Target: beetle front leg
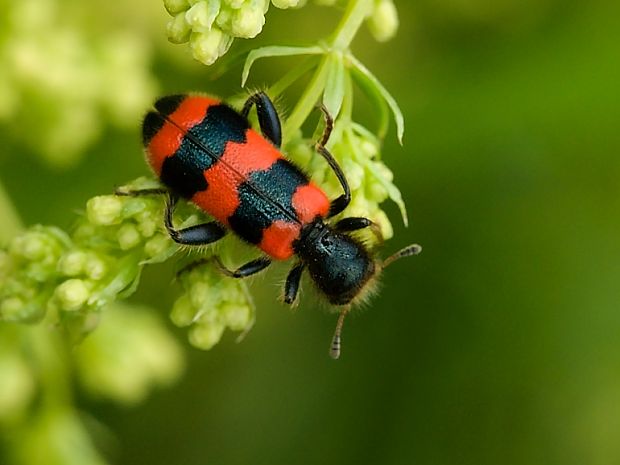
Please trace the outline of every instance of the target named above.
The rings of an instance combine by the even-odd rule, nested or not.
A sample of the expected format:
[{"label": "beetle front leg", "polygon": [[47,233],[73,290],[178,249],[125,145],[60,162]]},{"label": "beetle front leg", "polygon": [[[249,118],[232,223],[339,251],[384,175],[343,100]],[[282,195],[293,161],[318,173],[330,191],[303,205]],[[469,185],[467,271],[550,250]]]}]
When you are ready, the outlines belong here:
[{"label": "beetle front leg", "polygon": [[247,119],[251,107],[255,104],[259,123],[263,135],[278,148],[281,148],[282,136],[281,123],[276,109],[273,103],[267,95],[262,91],[251,95],[244,104],[241,114]]},{"label": "beetle front leg", "polygon": [[338,163],[325,146],[327,144],[333,128],[333,119],[324,105],[319,105],[323,114],[325,122],[325,129],[321,138],[316,144],[316,150],[326,161],[338,179],[345,193],[331,202],[329,212],[327,217],[330,218],[342,212],[349,204],[351,200],[351,191],[347,179]]}]

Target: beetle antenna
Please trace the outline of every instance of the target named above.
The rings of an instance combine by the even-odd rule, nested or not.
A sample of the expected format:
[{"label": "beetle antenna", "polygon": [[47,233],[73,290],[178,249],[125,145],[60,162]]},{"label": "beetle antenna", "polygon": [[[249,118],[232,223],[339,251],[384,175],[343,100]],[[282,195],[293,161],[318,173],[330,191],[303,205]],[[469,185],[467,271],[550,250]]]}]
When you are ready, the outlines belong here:
[{"label": "beetle antenna", "polygon": [[334,335],[333,336],[330,349],[330,354],[331,358],[336,359],[340,358],[341,348],[341,333],[345,316],[346,316],[350,309],[350,306],[346,306],[341,312],[338,319]]},{"label": "beetle antenna", "polygon": [[419,254],[422,250],[422,247],[418,244],[412,244],[398,251],[383,261],[382,268],[384,269],[395,261],[401,258]]}]

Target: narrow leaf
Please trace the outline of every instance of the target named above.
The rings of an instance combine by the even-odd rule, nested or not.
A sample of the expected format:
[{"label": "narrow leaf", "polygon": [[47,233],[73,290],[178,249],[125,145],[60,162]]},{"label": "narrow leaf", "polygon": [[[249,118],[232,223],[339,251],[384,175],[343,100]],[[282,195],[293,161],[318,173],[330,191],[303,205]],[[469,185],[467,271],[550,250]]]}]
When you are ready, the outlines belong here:
[{"label": "narrow leaf", "polygon": [[323,103],[333,119],[336,119],[340,111],[343,101],[345,90],[345,73],[346,73],[342,55],[333,53],[329,56],[328,65],[328,73],[325,88],[323,95]]},{"label": "narrow leaf", "polygon": [[377,92],[379,92],[390,108],[393,114],[396,123],[397,135],[399,142],[402,146],[402,142],[404,131],[404,118],[400,109],[396,101],[375,76],[358,60],[352,55],[347,56],[357,71],[368,80],[370,84],[376,88]]},{"label": "narrow leaf", "polygon": [[261,58],[285,56],[320,54],[324,53],[324,49],[318,46],[304,47],[278,46],[266,46],[251,51],[247,56],[242,74],[242,79],[241,86],[245,86],[251,67],[255,61]]},{"label": "narrow leaf", "polygon": [[351,75],[364,94],[370,99],[377,112],[378,122],[377,135],[380,139],[384,139],[388,129],[389,123],[389,108],[382,94],[378,90],[376,86],[362,73],[355,67],[352,67],[352,71]]}]

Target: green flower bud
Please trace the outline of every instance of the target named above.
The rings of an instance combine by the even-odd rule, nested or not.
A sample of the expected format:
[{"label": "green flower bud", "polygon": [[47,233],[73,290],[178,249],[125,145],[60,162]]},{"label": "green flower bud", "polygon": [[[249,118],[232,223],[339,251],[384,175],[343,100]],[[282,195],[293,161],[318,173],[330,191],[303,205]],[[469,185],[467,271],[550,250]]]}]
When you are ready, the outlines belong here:
[{"label": "green flower bud", "polygon": [[108,272],[108,268],[105,262],[94,254],[90,254],[85,264],[85,272],[89,278],[95,280],[99,280],[103,278]]},{"label": "green flower bud", "polygon": [[137,228],[132,224],[127,223],[122,225],[117,232],[117,238],[119,245],[122,250],[128,250],[138,245],[142,240],[142,238]]},{"label": "green flower bud", "polygon": [[368,19],[368,25],[369,29],[377,41],[384,42],[393,38],[397,31],[399,24],[398,14],[395,6],[392,0],[379,0],[372,14]]},{"label": "green flower bud", "polygon": [[265,17],[262,11],[252,7],[249,7],[240,9],[233,15],[231,31],[233,36],[244,38],[252,38],[256,36],[261,32],[265,22]]},{"label": "green flower bud", "polygon": [[345,158],[342,163],[342,169],[346,174],[349,185],[352,190],[356,190],[360,188],[365,179],[364,172],[363,168],[359,164],[355,162],[350,158]]},{"label": "green flower bud", "polygon": [[[248,3],[247,0],[225,0],[229,8],[235,9],[239,9],[243,7],[244,5]],[[252,8],[252,6],[249,7]]]},{"label": "green flower bud", "polygon": [[45,234],[35,231],[30,231],[14,239],[11,245],[11,253],[15,256],[21,257],[27,260],[34,261],[41,260],[47,256],[50,252],[50,240]]},{"label": "green flower bud", "polygon": [[365,156],[370,159],[374,159],[379,153],[379,149],[376,144],[366,139],[362,139],[359,145],[359,149],[361,153]]},{"label": "green flower bud", "polygon": [[87,203],[86,208],[86,213],[89,221],[96,225],[109,225],[121,223],[122,218],[123,202],[119,197],[111,195],[104,195],[91,198]]},{"label": "green flower bud", "polygon": [[159,221],[154,221],[152,214],[148,214],[144,215],[143,219],[138,222],[137,228],[140,233],[143,237],[148,238],[152,237],[157,231],[159,226]]},{"label": "green flower bud", "polygon": [[218,343],[222,337],[225,326],[221,324],[210,323],[205,325],[201,324],[194,325],[189,332],[189,338],[190,344],[199,349],[208,350]]},{"label": "green flower bud", "polygon": [[87,222],[83,222],[77,226],[74,233],[74,239],[78,241],[86,241],[90,238],[96,236],[97,232],[97,226]]},{"label": "green flower bud", "polygon": [[144,250],[145,253],[148,258],[152,258],[164,253],[170,246],[170,238],[161,234],[159,234],[154,236],[145,243]]},{"label": "green flower bud", "polygon": [[164,0],[164,5],[169,14],[174,15],[185,10],[190,7],[190,2],[187,0]]},{"label": "green flower bud", "polygon": [[276,7],[278,8],[285,9],[293,7],[302,6],[305,2],[301,0],[271,0],[272,4]]},{"label": "green flower bud", "polygon": [[59,260],[57,268],[58,272],[65,276],[72,277],[78,276],[85,272],[87,259],[87,255],[84,251],[74,250],[63,255]]},{"label": "green flower bud", "polygon": [[365,192],[369,200],[374,201],[372,202],[380,203],[384,201],[388,198],[388,192],[386,188],[380,182],[376,182],[369,183]]},{"label": "green flower bud", "polygon": [[179,327],[185,327],[194,323],[197,311],[195,307],[192,304],[189,295],[186,293],[177,299],[173,305],[170,317],[174,324]]},{"label": "green flower bud", "polygon": [[232,23],[234,12],[236,10],[226,9],[222,9],[216,19],[216,24],[221,30],[225,31],[230,32],[232,28]]},{"label": "green flower bud", "polygon": [[129,197],[122,199],[123,203],[122,213],[122,217],[125,219],[133,217],[138,217],[146,213],[148,214],[150,206],[152,205],[152,201],[149,201],[149,199],[138,197]]},{"label": "green flower bud", "polygon": [[69,279],[61,284],[56,288],[55,295],[60,308],[66,311],[75,311],[80,309],[87,301],[90,296],[90,290],[86,282],[80,279]]},{"label": "green flower bud", "polygon": [[241,331],[247,328],[253,322],[252,309],[247,305],[238,305],[228,304],[223,306],[221,311],[226,325],[233,331]]},{"label": "green flower bud", "polygon": [[212,64],[224,53],[225,53],[232,42],[232,38],[217,28],[212,28],[210,32],[206,33],[198,32],[192,32],[190,39],[190,45],[192,49],[194,58],[208,65]]},{"label": "green flower bud", "polygon": [[218,295],[219,293],[217,288],[204,281],[193,283],[188,293],[192,304],[196,309],[208,309],[218,302],[220,299]]},{"label": "green flower bud", "polygon": [[385,212],[379,209],[372,213],[372,220],[379,225],[380,230],[383,238],[383,240],[390,240],[393,236],[393,228],[391,223]]},{"label": "green flower bud", "polygon": [[211,29],[212,25],[220,10],[220,1],[203,1],[196,2],[185,14],[185,20],[188,26],[195,32],[207,32]]}]

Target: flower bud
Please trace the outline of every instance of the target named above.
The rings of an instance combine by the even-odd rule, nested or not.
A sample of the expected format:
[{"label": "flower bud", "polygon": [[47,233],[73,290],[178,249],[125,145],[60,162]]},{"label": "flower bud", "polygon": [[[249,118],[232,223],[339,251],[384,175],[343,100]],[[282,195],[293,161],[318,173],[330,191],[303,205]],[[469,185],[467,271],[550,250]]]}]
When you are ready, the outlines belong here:
[{"label": "flower bud", "polygon": [[213,64],[222,53],[223,48],[227,50],[226,43],[232,39],[219,29],[213,27],[210,31],[205,33],[199,32],[192,32],[190,39],[190,45],[192,49],[194,58],[208,65]]},{"label": "flower bud", "polygon": [[111,195],[92,197],[87,203],[86,208],[87,217],[90,222],[96,225],[110,225],[120,223],[122,219],[123,203],[119,197]]},{"label": "flower bud", "polygon": [[174,302],[170,317],[172,321],[176,326],[181,327],[189,326],[194,322],[196,315],[196,308],[192,304],[189,296],[186,292]]},{"label": "flower bud", "polygon": [[253,7],[246,7],[238,10],[233,16],[231,31],[233,36],[244,38],[252,38],[256,36],[261,32],[265,22],[265,17],[263,12]]},{"label": "flower bud", "polygon": [[189,8],[190,4],[189,0],[164,0],[164,5],[167,11],[172,15],[174,15]]},{"label": "flower bud", "polygon": [[84,272],[85,270],[87,258],[87,254],[82,251],[74,250],[63,255],[59,260],[57,268],[58,272],[65,276],[72,277],[78,276]]},{"label": "flower bud", "polygon": [[121,250],[128,250],[136,246],[141,242],[142,238],[137,228],[133,224],[127,223],[121,226],[117,232],[117,239]]},{"label": "flower bud", "polygon": [[189,342],[195,347],[205,350],[209,350],[220,341],[225,327],[223,324],[210,323],[208,324],[197,324],[192,327],[189,332]]},{"label": "flower bud", "polygon": [[302,6],[304,2],[303,0],[271,0],[273,5],[278,8],[285,9],[300,6]]},{"label": "flower bud", "polygon": [[379,0],[379,1],[372,14],[368,19],[368,25],[369,29],[377,41],[384,42],[390,40],[396,34],[399,24],[398,14],[395,6],[392,0]]},{"label": "flower bud", "polygon": [[168,237],[161,234],[157,234],[147,241],[144,247],[144,251],[148,258],[152,258],[164,253],[170,246],[170,241]]},{"label": "flower bud", "polygon": [[87,275],[90,279],[96,280],[100,280],[107,274],[108,268],[104,260],[103,260],[94,254],[89,255],[85,265],[85,271]]},{"label": "flower bud", "polygon": [[223,306],[221,311],[226,325],[233,331],[241,331],[247,328],[253,321],[252,310],[249,305],[228,304]]},{"label": "flower bud", "polygon": [[212,25],[220,10],[220,6],[219,1],[203,1],[196,2],[185,14],[185,20],[188,26],[195,32],[207,32],[211,29]]},{"label": "flower bud", "polygon": [[85,281],[78,279],[69,279],[58,286],[55,292],[55,296],[61,308],[66,311],[75,311],[80,309],[87,301],[90,295],[90,290]]}]

